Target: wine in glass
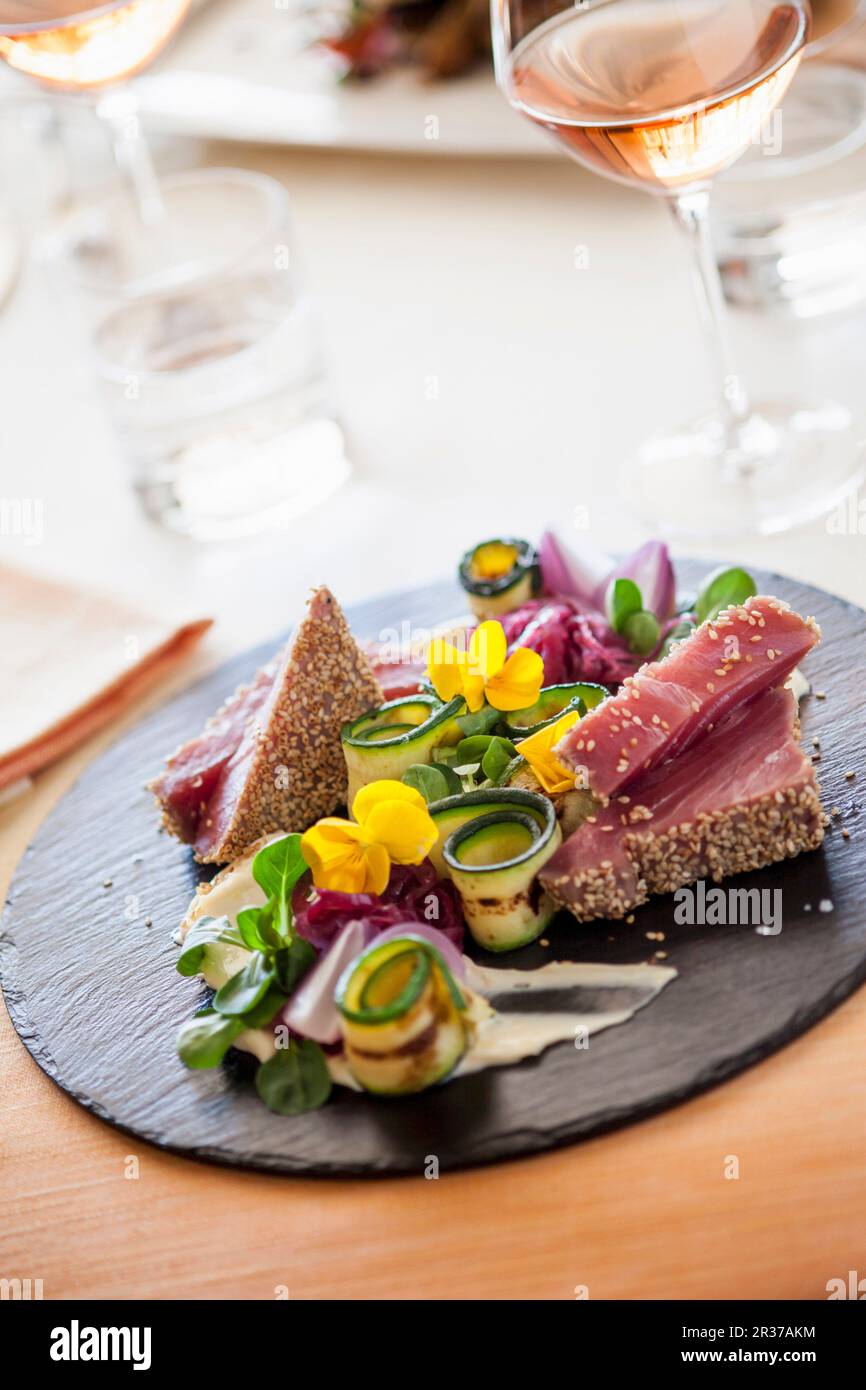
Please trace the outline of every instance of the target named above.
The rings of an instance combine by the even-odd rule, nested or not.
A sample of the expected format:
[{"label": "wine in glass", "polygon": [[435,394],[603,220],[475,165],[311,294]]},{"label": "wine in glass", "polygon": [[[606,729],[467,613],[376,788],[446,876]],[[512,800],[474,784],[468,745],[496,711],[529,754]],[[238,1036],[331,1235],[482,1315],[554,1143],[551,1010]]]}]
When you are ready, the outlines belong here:
[{"label": "wine in glass", "polygon": [[710,242],[709,203],[713,178],[755,141],[794,78],[809,31],[809,10],[803,0],[560,0],[491,0],[495,63],[498,82],[512,106],[555,137],[578,162],[610,178],[665,198],[691,251],[707,336],[720,379],[718,410],[662,438],[650,439],[623,472],[622,486],[635,512],[671,532],[695,535],[777,531],[824,512],[861,477],[862,463],[852,439],[850,412],[840,405],[808,398],[752,404],[731,360],[721,282]]},{"label": "wine in glass", "polygon": [[128,78],[148,64],[173,35],[189,9],[190,0],[115,0],[87,5],[87,0],[0,0],[0,54],[12,68],[44,83],[67,90],[89,89]]}]

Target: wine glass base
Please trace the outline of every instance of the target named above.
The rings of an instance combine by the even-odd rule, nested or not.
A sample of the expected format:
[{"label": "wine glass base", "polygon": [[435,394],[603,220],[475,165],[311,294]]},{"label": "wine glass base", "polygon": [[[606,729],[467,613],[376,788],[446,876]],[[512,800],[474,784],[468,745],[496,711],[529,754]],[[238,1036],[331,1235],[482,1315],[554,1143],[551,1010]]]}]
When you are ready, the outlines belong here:
[{"label": "wine glass base", "polygon": [[688,537],[718,537],[778,533],[826,513],[857,486],[866,473],[866,456],[857,438],[850,412],[843,406],[823,399],[758,404],[740,430],[735,448],[729,446],[718,417],[706,416],[670,435],[649,440],[621,472],[620,487],[628,509],[665,535]]}]

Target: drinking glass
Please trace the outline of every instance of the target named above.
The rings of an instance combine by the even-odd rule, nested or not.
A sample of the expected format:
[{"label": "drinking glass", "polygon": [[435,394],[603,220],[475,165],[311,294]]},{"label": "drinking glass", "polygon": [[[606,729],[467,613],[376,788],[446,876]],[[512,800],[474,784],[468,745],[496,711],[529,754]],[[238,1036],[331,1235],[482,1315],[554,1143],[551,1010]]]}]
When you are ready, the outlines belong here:
[{"label": "drinking glass", "polygon": [[[826,511],[858,482],[865,464],[855,444],[850,411],[835,402],[808,397],[752,403],[732,360],[721,283],[710,239],[709,206],[713,178],[756,140],[795,75],[810,27],[806,0],[526,0],[491,0],[496,79],[512,106],[554,136],[577,162],[607,177],[665,199],[691,256],[708,346],[719,378],[718,410],[662,437],[648,440],[624,469],[620,483],[632,510],[672,534],[713,535],[779,531]],[[664,342],[663,351],[671,357],[677,349]]]},{"label": "drinking glass", "polygon": [[132,472],[133,486],[147,514],[171,530],[207,541],[246,535],[291,520],[334,493],[349,475],[342,432],[335,418],[311,305],[298,269],[287,191],[273,179],[247,171],[211,168],[165,176],[161,183],[163,213],[157,226],[144,224],[121,189],[89,201],[60,228],[54,260],[74,287],[87,316],[92,357],[103,399]]}]

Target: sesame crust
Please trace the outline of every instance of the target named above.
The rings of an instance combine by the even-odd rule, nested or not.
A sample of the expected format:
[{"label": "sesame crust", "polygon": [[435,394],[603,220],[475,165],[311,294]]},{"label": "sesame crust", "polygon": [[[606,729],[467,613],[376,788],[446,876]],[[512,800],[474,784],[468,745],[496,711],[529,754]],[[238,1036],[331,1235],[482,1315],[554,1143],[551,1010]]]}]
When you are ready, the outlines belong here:
[{"label": "sesame crust", "polygon": [[[227,829],[217,843],[195,852],[198,861],[223,863],[238,856],[255,841],[278,830],[300,830],[334,810],[347,796],[347,772],[339,736],[342,725],[382,702],[382,692],[361,649],[352,636],[342,610],[328,589],[320,586],[311,597],[308,611],[290,640],[274,699],[268,706],[268,725],[254,734],[255,749]],[[201,826],[206,831],[209,825],[207,812]]]},{"label": "sesame crust", "polygon": [[824,837],[824,815],[814,778],[803,785],[772,793],[739,810],[699,814],[694,822],[678,825],[659,835],[630,829],[622,836],[622,846],[636,876],[617,874],[610,860],[576,874],[544,878],[544,886],[558,904],[568,909],[578,920],[621,919],[654,894],[669,893],[705,877],[717,883],[730,876],[756,870],[820,846]]}]

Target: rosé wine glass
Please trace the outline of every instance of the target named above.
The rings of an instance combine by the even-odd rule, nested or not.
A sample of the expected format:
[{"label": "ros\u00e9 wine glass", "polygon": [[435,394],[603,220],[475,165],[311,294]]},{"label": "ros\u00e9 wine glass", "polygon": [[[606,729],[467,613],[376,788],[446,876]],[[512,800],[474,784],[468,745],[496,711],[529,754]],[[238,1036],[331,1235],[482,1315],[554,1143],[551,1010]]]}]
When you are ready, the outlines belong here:
[{"label": "ros\u00e9 wine glass", "polygon": [[585,168],[665,199],[692,257],[706,339],[720,380],[717,410],[663,437],[650,439],[623,471],[620,483],[629,507],[670,534],[711,535],[780,531],[824,512],[853,488],[864,470],[846,407],[810,397],[752,403],[731,357],[721,283],[710,240],[709,207],[713,178],[748,148],[781,101],[796,72],[809,35],[810,13],[804,0],[491,0],[496,81],[513,107],[550,134]]}]

